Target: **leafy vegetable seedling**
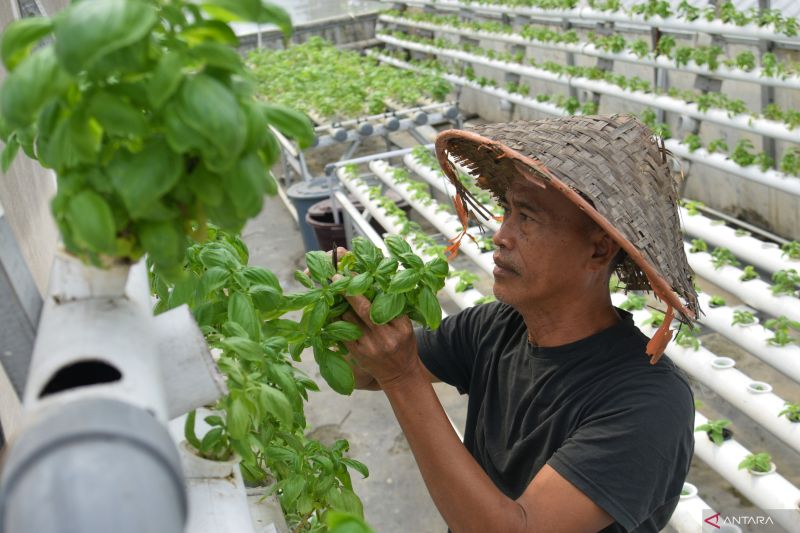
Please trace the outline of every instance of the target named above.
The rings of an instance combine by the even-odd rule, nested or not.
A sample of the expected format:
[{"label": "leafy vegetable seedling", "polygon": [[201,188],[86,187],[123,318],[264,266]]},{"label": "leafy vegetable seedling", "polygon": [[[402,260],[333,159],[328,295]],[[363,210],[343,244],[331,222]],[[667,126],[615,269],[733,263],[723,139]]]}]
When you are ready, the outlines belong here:
[{"label": "leafy vegetable seedling", "polygon": [[726,440],[729,440],[733,434],[731,430],[726,427],[730,424],[730,420],[724,419],[717,420],[711,420],[704,424],[700,425],[695,428],[695,432],[702,431],[706,432],[710,440],[719,446]]},{"label": "leafy vegetable seedling", "polygon": [[739,463],[738,468],[741,469],[747,469],[752,472],[764,473],[769,472],[772,468],[772,459],[770,454],[765,452],[759,452],[761,453],[749,454]]}]

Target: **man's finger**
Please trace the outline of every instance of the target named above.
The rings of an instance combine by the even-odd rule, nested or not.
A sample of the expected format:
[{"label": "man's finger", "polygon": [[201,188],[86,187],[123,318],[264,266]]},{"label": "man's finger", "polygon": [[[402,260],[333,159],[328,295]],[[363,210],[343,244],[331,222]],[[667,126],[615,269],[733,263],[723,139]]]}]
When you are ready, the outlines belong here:
[{"label": "man's finger", "polygon": [[362,295],[355,295],[351,296],[344,296],[350,304],[352,309],[364,323],[366,326],[371,328],[375,326],[370,317],[370,313],[371,305],[368,299]]}]

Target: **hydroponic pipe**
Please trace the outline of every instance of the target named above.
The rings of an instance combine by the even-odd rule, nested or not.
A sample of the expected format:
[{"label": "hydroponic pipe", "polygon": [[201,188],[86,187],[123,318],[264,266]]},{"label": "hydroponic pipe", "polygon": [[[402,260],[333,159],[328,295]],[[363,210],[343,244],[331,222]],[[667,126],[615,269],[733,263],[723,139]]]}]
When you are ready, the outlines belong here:
[{"label": "hydroponic pipe", "polygon": [[785,124],[762,118],[757,118],[744,114],[729,117],[726,111],[715,109],[701,111],[696,103],[691,103],[668,96],[637,91],[633,92],[602,80],[592,80],[578,76],[570,77],[557,74],[535,67],[508,63],[483,57],[466,52],[444,49],[433,46],[411,42],[384,35],[377,35],[378,39],[388,44],[409,49],[461,60],[535,78],[540,80],[582,89],[623,99],[668,111],[678,113],[724,126],[800,144],[800,133],[788,129]]},{"label": "hydroponic pipe", "polygon": [[[437,211],[433,205],[424,205],[413,197],[413,193],[406,188],[405,184],[397,184],[388,172],[388,164],[383,161],[374,161],[369,164],[371,170],[385,183],[397,192],[423,217],[448,239],[455,238],[461,230],[461,224],[456,216]],[[491,252],[484,253],[469,237],[464,237],[461,241],[460,251],[472,259],[481,268],[490,275],[493,271],[494,265]],[[432,204],[436,204],[435,199]]]},{"label": "hydroponic pipe", "polygon": [[[795,450],[800,452],[800,424],[794,424],[784,417],[778,417],[778,413],[784,408],[785,400],[770,392],[761,392],[751,391],[748,386],[757,382],[737,369],[729,367],[721,369],[715,368],[713,364],[720,357],[701,346],[696,350],[679,346],[674,341],[668,345],[665,353],[682,369],[695,379],[712,389],[729,403],[754,420]],[[647,336],[653,335],[656,329],[644,324],[651,314],[643,309],[632,312],[636,325]],[[611,301],[618,306],[627,299],[622,294],[614,293]]]},{"label": "hydroponic pipe", "polygon": [[702,531],[703,519],[704,513],[713,514],[712,506],[706,502],[695,492],[695,494],[686,496],[682,495],[675,510],[670,518],[669,523],[672,529],[679,533],[697,533]]},{"label": "hydroponic pipe", "polygon": [[[383,136],[394,131],[403,130],[419,127],[416,117],[400,119],[396,129],[391,129],[394,125],[388,125],[384,123],[371,125],[373,128],[371,132],[356,130],[358,129],[340,130],[345,133],[338,137],[334,135],[326,135],[318,138],[315,148],[322,148],[346,142],[352,142],[362,139],[367,136]],[[436,123],[448,120],[450,119],[441,113],[437,113],[426,116],[429,123]],[[370,124],[362,122],[361,124]]]},{"label": "hydroponic pipe", "polygon": [[[784,510],[771,515],[774,521],[790,531],[800,531],[800,515],[797,511],[798,502],[800,502],[800,491],[777,471],[766,475],[753,475],[746,469],[739,469],[740,462],[751,452],[733,439],[725,441],[720,445],[713,443],[704,432],[695,432],[695,454],[718,473],[754,504],[763,510]],[[707,424],[708,419],[700,413],[695,412],[695,425]]]},{"label": "hydroponic pipe", "polygon": [[[406,166],[430,185],[442,193],[448,198],[452,198],[456,194],[455,188],[444,175],[443,173],[419,163],[411,154],[407,154],[403,160]],[[496,220],[491,218],[487,220],[481,220],[481,223],[493,231],[499,230],[501,224]],[[483,205],[486,209],[491,211],[490,206]]]},{"label": "hydroponic pipe", "polygon": [[800,270],[800,260],[793,260],[784,256],[779,246],[770,242],[766,242],[749,235],[737,235],[735,228],[722,224],[715,224],[713,219],[706,217],[699,213],[690,215],[686,208],[680,206],[680,217],[683,228],[688,235],[701,239],[714,247],[723,247],[728,249],[738,258],[747,263],[771,273],[792,268]]},{"label": "hydroponic pipe", "polygon": [[727,306],[713,307],[709,306],[710,298],[706,293],[699,293],[699,303],[704,313],[700,319],[701,323],[716,331],[746,350],[750,353],[779,371],[800,385],[800,346],[793,344],[778,346],[770,344],[768,340],[775,336],[773,332],[758,324],[744,325],[732,325],[734,308]]},{"label": "hydroponic pipe", "polygon": [[[425,7],[448,8],[459,10],[469,10],[474,12],[508,16],[519,15],[543,19],[552,19],[559,22],[564,21],[612,22],[627,25],[639,25],[649,28],[658,28],[662,30],[675,30],[708,33],[714,35],[726,35],[789,43],[800,43],[800,36],[788,36],[778,33],[773,24],[761,26],[751,23],[741,26],[723,22],[719,19],[708,21],[702,18],[692,21],[676,17],[665,18],[658,16],[645,17],[644,15],[600,11],[589,7],[582,7],[565,10],[561,9],[545,9],[529,7],[502,5],[490,5],[450,0],[427,1],[423,0],[403,0],[403,4]],[[378,0],[385,3],[398,3],[393,0]]]},{"label": "hydroponic pipe", "polygon": [[728,265],[715,269],[711,254],[704,252],[691,252],[691,246],[687,243],[683,243],[689,263],[695,274],[710,281],[724,290],[734,294],[746,304],[776,317],[783,315],[795,321],[800,321],[800,299],[794,296],[786,295],[774,296],[771,290],[771,285],[759,279],[755,279],[744,282],[740,280],[744,270]]},{"label": "hydroponic pipe", "polygon": [[328,130],[340,127],[345,127],[358,124],[367,121],[378,121],[382,119],[396,117],[401,118],[407,115],[421,111],[428,113],[429,112],[447,107],[448,109],[440,113],[449,118],[454,118],[457,113],[457,105],[452,102],[445,102],[418,106],[414,106],[404,109],[365,116],[354,119],[350,119],[342,121],[334,121],[328,124],[315,127],[315,132],[322,133]]},{"label": "hydroponic pipe", "polygon": [[762,69],[757,67],[749,71],[720,65],[716,70],[711,70],[690,60],[684,65],[678,66],[674,60],[661,55],[653,59],[642,58],[629,51],[616,53],[603,50],[590,42],[570,43],[554,43],[526,38],[518,34],[505,34],[481,30],[477,31],[448,25],[411,20],[384,14],[379,17],[379,21],[402,25],[425,30],[442,32],[479,39],[488,39],[510,44],[582,55],[627,63],[726,79],[753,83],[761,85],[792,89],[800,89],[800,77],[792,75],[785,78],[762,76]]}]

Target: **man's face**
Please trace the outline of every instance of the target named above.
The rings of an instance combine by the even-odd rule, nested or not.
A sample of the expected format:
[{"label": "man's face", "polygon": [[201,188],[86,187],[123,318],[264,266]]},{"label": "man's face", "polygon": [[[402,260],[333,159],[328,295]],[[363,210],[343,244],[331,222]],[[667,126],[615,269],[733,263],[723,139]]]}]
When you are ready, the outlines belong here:
[{"label": "man's face", "polygon": [[581,290],[588,290],[587,284],[597,279],[587,275],[596,269],[596,253],[597,231],[603,232],[584,213],[561,193],[552,187],[542,188],[523,178],[514,179],[501,204],[505,209],[504,222],[493,238],[495,246],[494,293],[497,299],[520,310],[533,306],[538,307],[551,305],[566,298],[580,297]]}]

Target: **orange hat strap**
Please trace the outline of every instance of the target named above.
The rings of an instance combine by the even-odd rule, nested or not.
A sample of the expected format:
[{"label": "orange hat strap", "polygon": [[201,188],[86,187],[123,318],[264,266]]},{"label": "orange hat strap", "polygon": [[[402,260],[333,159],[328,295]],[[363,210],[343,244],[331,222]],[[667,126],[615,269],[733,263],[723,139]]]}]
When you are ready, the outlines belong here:
[{"label": "orange hat strap", "polygon": [[647,345],[646,350],[647,355],[651,356],[650,363],[652,365],[656,364],[665,351],[666,347],[672,338],[672,330],[669,329],[674,316],[674,311],[673,306],[668,304],[663,322],[659,327]]}]

